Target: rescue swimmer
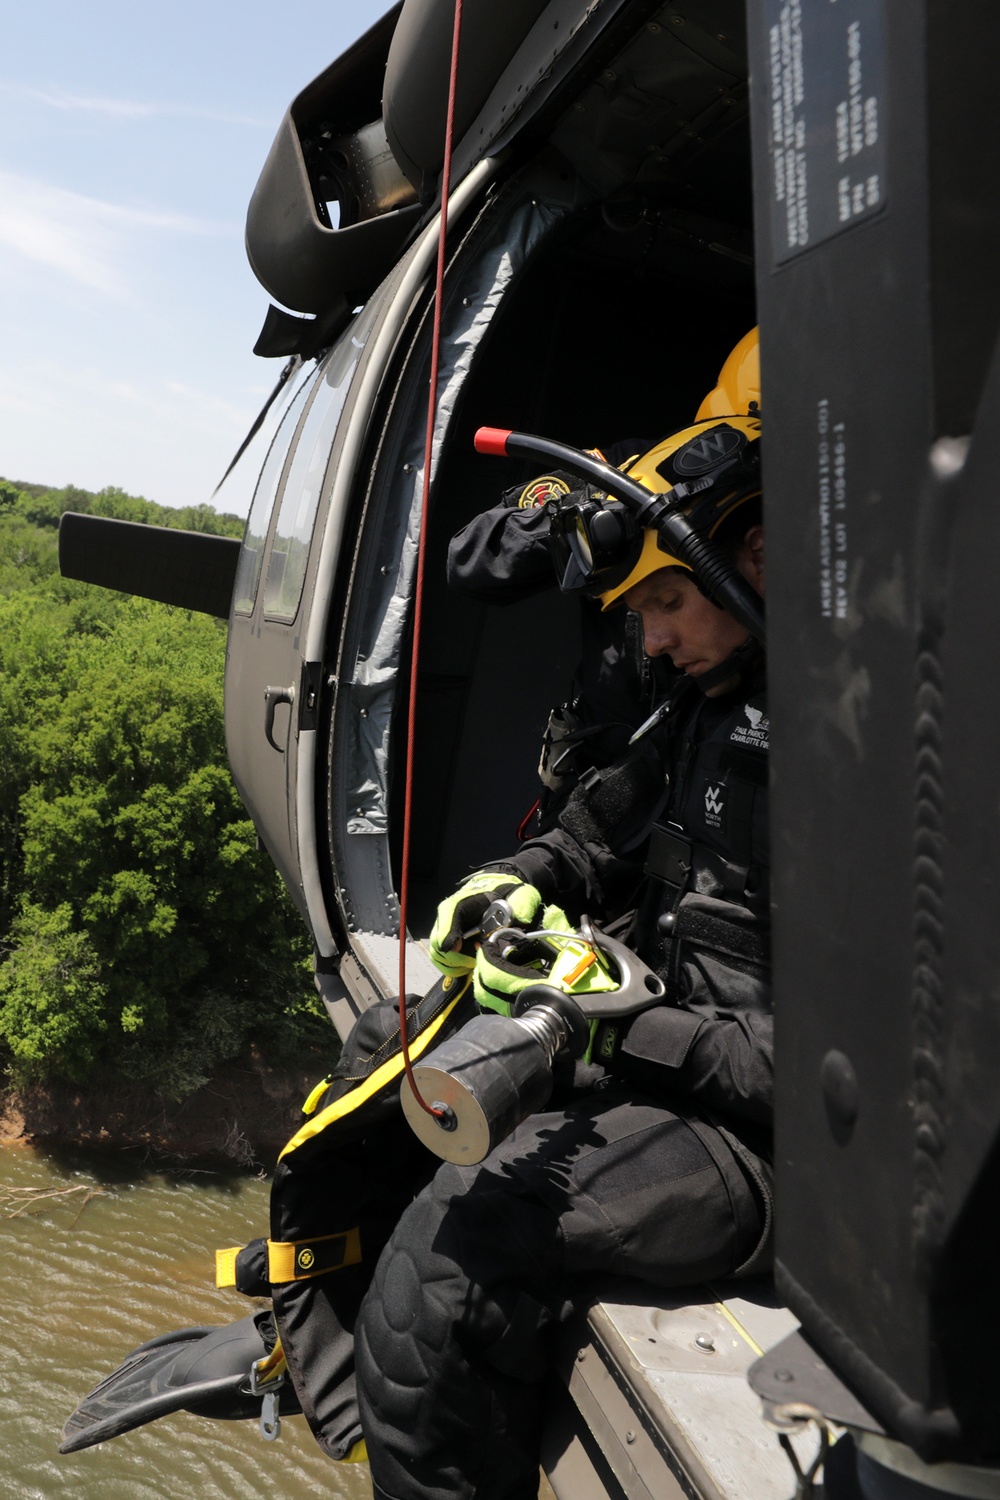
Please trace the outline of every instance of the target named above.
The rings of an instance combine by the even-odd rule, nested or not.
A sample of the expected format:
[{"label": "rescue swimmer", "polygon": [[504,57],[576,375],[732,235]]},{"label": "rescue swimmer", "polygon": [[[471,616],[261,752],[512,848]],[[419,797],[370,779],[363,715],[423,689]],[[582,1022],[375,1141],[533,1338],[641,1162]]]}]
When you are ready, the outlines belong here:
[{"label": "rescue swimmer", "polygon": [[[638,615],[630,609],[604,610],[565,573],[570,559],[550,547],[550,522],[580,483],[569,473],[556,469],[505,491],[499,503],[477,515],[451,538],[447,560],[448,586],[488,604],[508,606],[558,584],[579,593],[581,653],[568,701],[551,709],[538,769],[542,788],[536,816],[525,819],[524,830],[533,834],[551,827],[578,778],[593,767],[603,768],[625,753],[631,735],[668,691],[675,673],[667,656],[644,652]],[[754,327],[736,343],[724,362],[716,385],[697,408],[695,423],[729,413],[745,413],[760,400],[759,330]],[[635,477],[641,456],[650,451],[650,442],[631,438],[590,451]]]},{"label": "rescue swimmer", "polygon": [[[569,699],[551,710],[542,745],[538,771],[542,786],[538,803],[521,827],[528,836],[551,826],[580,774],[592,767],[608,765],[625,751],[630,734],[647,717],[667,684],[657,662],[644,653],[637,618],[623,610],[605,614],[593,600],[580,596],[580,660],[574,672]],[[452,537],[447,556],[447,582],[454,590],[491,605],[512,605],[560,584],[563,573],[549,546],[550,518],[579,484],[572,474],[557,469],[506,490],[499,503],[477,515]],[[632,440],[590,450],[598,458],[624,469],[649,447],[649,441]]]},{"label": "rescue swimmer", "polygon": [[[552,1100],[474,1168],[444,1164],[402,1214],[378,1262],[354,1330],[359,1406],[377,1500],[441,1497],[517,1500],[537,1494],[540,1430],[552,1332],[580,1280],[594,1273],[628,1274],[664,1288],[766,1267],[771,1217],[770,1159],[771,1055],[767,813],[767,706],[763,651],[743,626],[704,595],[692,573],[646,530],[619,567],[594,578],[604,609],[626,606],[639,614],[648,653],[668,656],[680,675],[665,710],[616,765],[584,777],[553,829],[469,880],[441,905],[431,939],[432,956],[455,986],[471,977],[478,1003],[502,1011],[539,976],[534,966],[500,961],[469,941],[494,899],[505,899],[515,920],[535,930],[591,917],[625,926],[629,944],[667,983],[667,1000],[623,1024],[599,1026],[589,1062],[556,1087]],[[764,594],[764,543],[760,509],[760,418],[756,413],[696,424],[658,445],[635,468],[674,488],[696,474],[700,484],[687,518],[730,554],[742,578]]]}]

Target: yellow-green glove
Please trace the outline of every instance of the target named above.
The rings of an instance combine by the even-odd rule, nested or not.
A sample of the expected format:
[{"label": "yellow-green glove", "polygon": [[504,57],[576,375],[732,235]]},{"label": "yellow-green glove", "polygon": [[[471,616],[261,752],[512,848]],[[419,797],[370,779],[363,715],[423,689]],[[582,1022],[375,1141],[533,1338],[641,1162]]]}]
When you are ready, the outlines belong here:
[{"label": "yellow-green glove", "polygon": [[[498,954],[494,945],[480,949],[475,962],[474,985],[475,998],[482,1007],[509,1016],[513,1000],[528,986],[540,983],[550,984],[572,995],[609,991],[616,988],[601,955],[580,937],[554,939],[527,939],[504,957]],[[568,918],[558,906],[546,906],[539,926],[544,930],[564,934],[572,931]]]},{"label": "yellow-green glove", "polygon": [[496,900],[502,898],[509,902],[513,920],[526,926],[531,924],[542,905],[540,892],[516,876],[495,871],[483,871],[472,876],[454,893],[439,905],[429,943],[431,960],[445,975],[458,976],[473,970],[476,958],[474,941],[486,910]]}]

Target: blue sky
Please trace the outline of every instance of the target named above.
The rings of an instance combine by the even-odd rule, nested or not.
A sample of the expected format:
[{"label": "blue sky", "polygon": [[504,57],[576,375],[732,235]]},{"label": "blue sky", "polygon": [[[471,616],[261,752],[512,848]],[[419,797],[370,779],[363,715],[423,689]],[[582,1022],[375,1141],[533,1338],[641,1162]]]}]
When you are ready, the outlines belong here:
[{"label": "blue sky", "polygon": [[[6,9],[0,76],[0,474],[9,479],[96,489],[112,484],[170,506],[206,502],[276,378],[282,364],[251,355],[269,300],[249,269],[242,244],[246,207],[279,122],[294,95],[391,6],[388,0],[303,0],[286,7],[250,0],[36,0]],[[245,514],[264,451],[260,435],[214,504]]]}]

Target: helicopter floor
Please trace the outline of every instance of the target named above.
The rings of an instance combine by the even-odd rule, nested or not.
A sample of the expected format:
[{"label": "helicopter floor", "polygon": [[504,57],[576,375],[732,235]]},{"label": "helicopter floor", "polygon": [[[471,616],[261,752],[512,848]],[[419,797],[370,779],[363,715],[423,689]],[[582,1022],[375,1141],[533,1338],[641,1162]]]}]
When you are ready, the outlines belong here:
[{"label": "helicopter floor", "polygon": [[[559,1500],[788,1500],[795,1478],[776,1434],[763,1425],[760,1402],[747,1385],[746,1372],[755,1359],[798,1325],[792,1313],[775,1303],[771,1282],[761,1279],[723,1289],[703,1287],[668,1296],[634,1283],[608,1290],[608,1299],[594,1304],[569,1326],[561,1363],[563,1390],[548,1428],[543,1465]],[[809,1436],[802,1436],[800,1459],[807,1466]]]}]

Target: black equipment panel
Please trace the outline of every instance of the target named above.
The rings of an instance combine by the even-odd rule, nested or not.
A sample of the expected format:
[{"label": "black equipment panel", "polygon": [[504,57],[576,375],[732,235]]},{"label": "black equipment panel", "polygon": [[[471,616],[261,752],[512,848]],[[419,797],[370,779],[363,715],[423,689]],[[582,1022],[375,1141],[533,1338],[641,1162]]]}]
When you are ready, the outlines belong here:
[{"label": "black equipment panel", "polygon": [[883,0],[853,0],[849,7],[839,0],[764,0],[768,52],[767,83],[770,95],[769,146],[771,161],[771,223],[774,260],[780,264],[881,210],[887,198],[885,135],[886,121]]},{"label": "black equipment panel", "polygon": [[[764,413],[774,863],[779,1287],[826,1358],[889,1430],[928,1457],[1000,1458],[1000,1296],[996,1272],[1000,1214],[1000,935],[996,890],[1000,865],[1000,711],[993,685],[1000,677],[997,571],[1000,554],[1000,466],[991,434],[1000,420],[1000,367],[988,381],[1000,320],[1000,99],[992,74],[1000,48],[1000,12],[985,0],[954,6],[939,0],[751,0],[749,9]],[[783,89],[795,85],[794,46],[801,54],[802,160],[809,234],[793,244],[774,182]],[[851,152],[850,41],[857,20],[862,142],[854,164],[837,162],[837,111],[846,99]],[[847,170],[878,177],[878,197],[841,222],[836,177]],[[865,99],[876,99],[877,137],[865,139]],[[784,28],[793,54],[781,63]]]}]

